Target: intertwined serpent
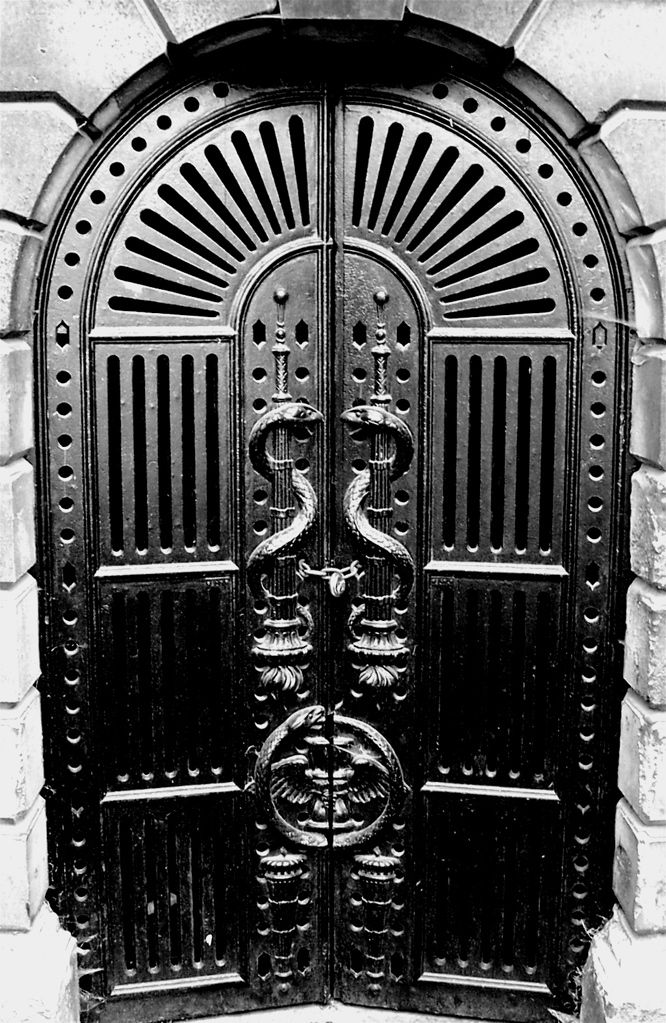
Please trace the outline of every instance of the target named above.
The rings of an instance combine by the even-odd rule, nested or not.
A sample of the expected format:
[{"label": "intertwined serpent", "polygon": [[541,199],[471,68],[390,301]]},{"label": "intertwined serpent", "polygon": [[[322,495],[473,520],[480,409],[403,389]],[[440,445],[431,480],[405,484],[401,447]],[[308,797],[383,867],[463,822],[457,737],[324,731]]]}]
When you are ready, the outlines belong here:
[{"label": "intertwined serpent", "polygon": [[[296,514],[288,526],[259,543],[249,556],[247,564],[248,583],[255,597],[259,599],[264,595],[262,581],[278,556],[294,554],[305,545],[316,518],[317,502],[315,491],[303,473],[292,465],[291,474],[292,491],[297,507]],[[249,440],[249,458],[252,465],[261,476],[272,483],[275,475],[275,458],[266,451],[266,444],[269,434],[279,426],[297,427],[308,426],[322,420],[321,413],[306,403],[296,402],[287,402],[265,413],[252,428]]]},{"label": "intertwined serpent", "polygon": [[[371,486],[371,471],[367,467],[352,482],[344,495],[343,512],[346,523],[358,548],[366,555],[383,556],[391,561],[399,580],[399,586],[393,597],[403,603],[412,588],[414,577],[414,563],[411,555],[405,546],[390,535],[382,532],[371,525],[364,507]],[[388,410],[374,406],[362,405],[347,409],[340,418],[354,430],[360,432],[385,430],[394,441],[394,451],[391,457],[390,478],[393,482],[405,473],[411,464],[414,453],[414,443],[411,431],[404,422]]]}]

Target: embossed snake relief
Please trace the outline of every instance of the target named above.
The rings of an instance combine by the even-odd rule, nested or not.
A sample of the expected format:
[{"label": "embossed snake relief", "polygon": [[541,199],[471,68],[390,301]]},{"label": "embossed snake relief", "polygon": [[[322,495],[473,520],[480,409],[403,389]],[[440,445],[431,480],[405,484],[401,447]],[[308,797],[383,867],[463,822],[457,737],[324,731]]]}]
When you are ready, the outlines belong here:
[{"label": "embossed snake relief", "polygon": [[[414,565],[412,557],[406,547],[392,536],[373,527],[368,520],[364,505],[370,491],[371,479],[370,469],[366,468],[359,474],[346,491],[343,504],[344,517],[356,545],[366,555],[379,555],[390,558],[399,580],[399,585],[393,595],[398,602],[404,602],[413,587]],[[390,478],[393,482],[408,470],[414,455],[414,443],[411,431],[407,425],[393,413],[375,406],[361,405],[346,410],[340,418],[351,428],[351,433],[361,435],[373,431],[385,430],[394,441],[394,451],[391,462]]]},{"label": "embossed snake relief", "polygon": [[[263,581],[277,557],[294,554],[305,545],[316,519],[317,501],[315,491],[303,473],[292,466],[292,490],[297,506],[296,514],[288,526],[262,541],[250,554],[247,565],[249,587],[256,598],[264,597]],[[252,429],[249,440],[249,460],[259,474],[272,483],[275,475],[275,459],[266,449],[266,443],[271,432],[280,424],[292,427],[310,426],[322,420],[322,414],[308,404],[299,402],[287,402],[269,411],[259,419]]]}]

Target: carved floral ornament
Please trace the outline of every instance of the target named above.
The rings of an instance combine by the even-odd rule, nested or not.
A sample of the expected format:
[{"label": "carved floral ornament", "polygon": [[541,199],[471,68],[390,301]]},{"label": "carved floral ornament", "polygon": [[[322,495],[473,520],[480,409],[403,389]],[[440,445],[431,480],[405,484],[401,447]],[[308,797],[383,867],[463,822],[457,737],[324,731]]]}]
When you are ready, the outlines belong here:
[{"label": "carved floral ornament", "polygon": [[367,723],[337,714],[331,717],[332,729],[327,735],[327,716],[324,706],[316,705],[295,711],[269,736],[260,751],[255,768],[254,784],[258,805],[281,833],[298,846],[323,847],[332,842],[334,847],[353,847],[370,841],[400,812],[408,790],[395,751],[383,736]]}]

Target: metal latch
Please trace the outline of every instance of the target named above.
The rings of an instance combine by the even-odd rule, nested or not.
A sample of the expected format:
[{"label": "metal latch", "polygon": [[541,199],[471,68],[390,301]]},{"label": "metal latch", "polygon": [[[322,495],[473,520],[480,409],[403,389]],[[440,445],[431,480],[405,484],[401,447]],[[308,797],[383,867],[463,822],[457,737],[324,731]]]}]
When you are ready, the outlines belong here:
[{"label": "metal latch", "polygon": [[329,589],[333,597],[339,597],[345,592],[347,580],[355,577],[361,580],[363,573],[361,563],[355,559],[350,565],[341,568],[333,566],[326,566],[320,569],[312,569],[303,558],[298,563],[298,575],[302,579],[308,576],[317,577],[328,580]]}]

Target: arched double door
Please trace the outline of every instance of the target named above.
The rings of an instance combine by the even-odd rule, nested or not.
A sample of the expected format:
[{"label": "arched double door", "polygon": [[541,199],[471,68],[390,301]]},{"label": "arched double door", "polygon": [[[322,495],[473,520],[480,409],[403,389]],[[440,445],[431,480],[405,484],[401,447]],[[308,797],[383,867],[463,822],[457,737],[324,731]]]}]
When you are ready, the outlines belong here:
[{"label": "arched double door", "polygon": [[576,163],[537,119],[488,87],[455,73],[396,86],[362,83],[247,86],[248,71],[188,81],[147,102],[103,144],[64,208],[42,276],[39,371],[42,382],[44,587],[48,595],[47,685],[53,790],[51,817],[61,911],[79,934],[103,1020],[152,1021],[339,997],[347,1002],[534,1021],[566,998],[607,883],[603,730],[613,669],[613,586],[622,508],[622,306],[612,245],[591,189]]}]

